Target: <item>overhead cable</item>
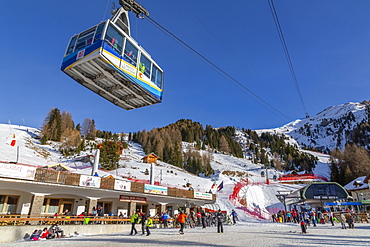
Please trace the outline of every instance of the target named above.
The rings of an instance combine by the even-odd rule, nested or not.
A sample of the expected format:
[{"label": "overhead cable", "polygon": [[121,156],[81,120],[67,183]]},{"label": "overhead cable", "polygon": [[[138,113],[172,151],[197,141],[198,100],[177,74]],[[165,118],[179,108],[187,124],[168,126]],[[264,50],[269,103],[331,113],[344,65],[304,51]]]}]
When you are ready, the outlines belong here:
[{"label": "overhead cable", "polygon": [[274,5],[273,0],[268,0],[268,1],[275,25],[278,32],[281,43],[283,47],[283,48],[288,64],[294,83],[302,106],[307,117],[308,115],[303,99],[296,75],[294,69],[289,53],[285,40],[281,27],[276,10]]},{"label": "overhead cable", "polygon": [[[197,56],[219,72],[225,77],[229,80],[230,80],[235,84],[243,89],[242,92],[243,92],[249,96],[251,95],[249,95],[250,94],[256,98],[250,97],[253,99],[258,103],[262,102],[266,105],[261,104],[265,107],[267,106],[270,107],[266,109],[271,109],[275,111],[274,113],[277,113],[289,120],[291,120],[291,118],[290,118],[270,104],[256,94],[241,83],[222,69],[205,57],[190,46],[175,35],[157,22],[149,16],[144,19],[146,19],[150,21],[150,22],[162,31],[182,45],[191,52]],[[247,94],[244,90],[248,91],[250,93]],[[257,98],[258,100],[254,99]]]}]

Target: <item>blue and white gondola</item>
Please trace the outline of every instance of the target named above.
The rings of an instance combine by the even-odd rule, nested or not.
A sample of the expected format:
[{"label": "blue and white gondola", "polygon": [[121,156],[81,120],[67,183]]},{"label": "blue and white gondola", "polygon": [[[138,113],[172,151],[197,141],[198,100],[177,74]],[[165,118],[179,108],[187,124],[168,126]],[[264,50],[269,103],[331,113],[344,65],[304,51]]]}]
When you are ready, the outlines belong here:
[{"label": "blue and white gondola", "polygon": [[74,36],[70,40],[62,63],[61,70],[82,85],[108,100],[118,106],[128,110],[134,109],[162,102],[163,86],[164,77],[163,71],[151,57],[130,35],[130,27],[127,8],[120,7],[113,13],[112,18]]}]

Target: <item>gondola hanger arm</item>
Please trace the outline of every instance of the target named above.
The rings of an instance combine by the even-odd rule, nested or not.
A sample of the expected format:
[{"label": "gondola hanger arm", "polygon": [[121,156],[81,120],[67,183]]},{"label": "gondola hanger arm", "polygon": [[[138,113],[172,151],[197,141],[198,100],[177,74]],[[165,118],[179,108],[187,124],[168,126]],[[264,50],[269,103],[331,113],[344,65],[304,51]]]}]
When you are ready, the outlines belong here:
[{"label": "gondola hanger arm", "polygon": [[131,12],[135,13],[138,18],[145,18],[145,16],[149,16],[149,12],[142,6],[134,0],[119,0],[119,3],[124,9],[128,11],[133,11]]}]

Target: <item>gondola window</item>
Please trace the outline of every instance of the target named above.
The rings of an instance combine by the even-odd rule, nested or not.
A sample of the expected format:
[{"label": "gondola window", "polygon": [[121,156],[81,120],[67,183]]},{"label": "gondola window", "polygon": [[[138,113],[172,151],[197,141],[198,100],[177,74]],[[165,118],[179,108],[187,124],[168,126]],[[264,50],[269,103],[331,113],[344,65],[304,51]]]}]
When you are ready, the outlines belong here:
[{"label": "gondola window", "polygon": [[108,28],[105,38],[105,40],[114,50],[120,54],[121,54],[122,50],[123,39],[123,35],[118,32],[112,25],[109,25]]},{"label": "gondola window", "polygon": [[77,43],[75,50],[79,50],[83,48],[92,44],[93,38],[95,31],[95,27],[94,27],[80,34],[78,38]]},{"label": "gondola window", "polygon": [[148,77],[149,79],[150,77],[151,68],[152,64],[149,59],[142,54],[141,53],[139,68],[140,72],[144,73],[144,75]]},{"label": "gondola window", "polygon": [[155,66],[153,66],[151,81],[157,85],[158,87],[162,89],[162,72]]},{"label": "gondola window", "polygon": [[130,63],[134,66],[136,67],[137,62],[138,50],[138,49],[127,40],[126,43],[124,53],[124,58]]},{"label": "gondola window", "polygon": [[102,33],[104,29],[104,27],[106,23],[104,23],[106,22],[102,23],[98,26],[94,39],[94,43],[97,42],[97,41],[102,39]]}]

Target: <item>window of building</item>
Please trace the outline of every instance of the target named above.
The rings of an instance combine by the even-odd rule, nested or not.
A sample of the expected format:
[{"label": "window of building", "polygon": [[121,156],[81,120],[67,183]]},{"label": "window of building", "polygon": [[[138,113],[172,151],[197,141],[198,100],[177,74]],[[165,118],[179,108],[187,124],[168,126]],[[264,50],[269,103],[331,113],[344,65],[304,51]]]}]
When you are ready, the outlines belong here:
[{"label": "window of building", "polygon": [[112,202],[110,202],[98,201],[97,204],[99,209],[99,206],[103,208],[104,214],[110,214],[108,213],[112,212]]},{"label": "window of building", "polygon": [[16,212],[19,196],[4,195],[0,195],[0,213],[3,214],[15,214]]},{"label": "window of building", "polygon": [[56,214],[61,214],[67,209],[72,212],[73,207],[74,203],[74,199],[56,198],[44,198],[44,200],[42,208],[41,213],[49,214],[53,214],[58,213]]},{"label": "window of building", "polygon": [[60,199],[46,198],[45,197],[41,213],[50,213],[56,214],[54,213],[59,213],[59,211]]}]

